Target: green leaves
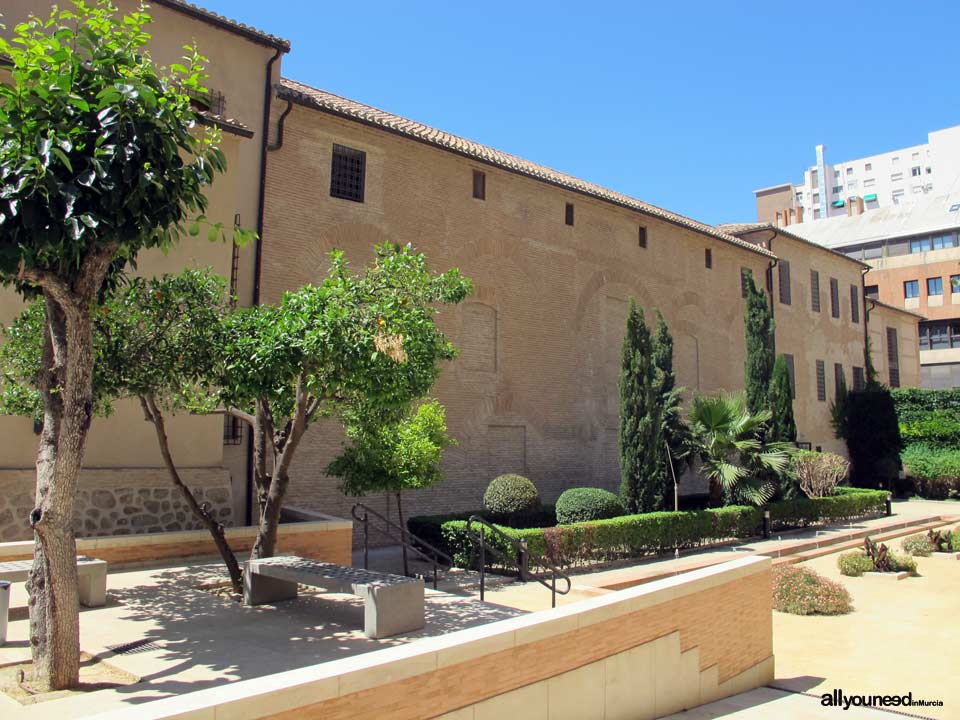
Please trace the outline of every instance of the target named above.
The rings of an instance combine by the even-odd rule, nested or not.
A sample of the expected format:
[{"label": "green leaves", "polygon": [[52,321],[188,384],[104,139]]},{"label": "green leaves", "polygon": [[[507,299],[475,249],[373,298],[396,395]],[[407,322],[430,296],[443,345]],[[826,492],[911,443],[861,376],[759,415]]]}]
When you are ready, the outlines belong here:
[{"label": "green leaves", "polygon": [[[11,39],[0,39],[0,54],[11,60],[10,82],[0,83],[0,184],[3,199],[14,202],[0,206],[0,283],[16,285],[19,269],[34,270],[72,282],[89,252],[104,246],[116,247],[116,257],[133,260],[141,249],[167,247],[178,239],[183,222],[206,210],[205,188],[225,167],[225,158],[217,146],[219,134],[211,128],[198,132],[189,94],[199,91],[205,79],[202,56],[192,47],[179,69],[166,74],[153,65],[146,50],[148,15],[139,11],[120,16],[108,0],[93,3],[78,3],[69,10],[54,8],[46,19],[32,19],[16,26]],[[226,236],[221,226],[215,239]]]}]

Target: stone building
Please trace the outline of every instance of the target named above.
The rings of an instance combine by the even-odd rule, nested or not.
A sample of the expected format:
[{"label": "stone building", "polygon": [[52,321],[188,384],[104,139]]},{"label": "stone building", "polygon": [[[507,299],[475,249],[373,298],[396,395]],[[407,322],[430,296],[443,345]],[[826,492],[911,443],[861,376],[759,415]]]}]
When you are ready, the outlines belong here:
[{"label": "stone building", "polygon": [[[571,486],[617,487],[617,371],[628,303],[634,297],[650,319],[659,308],[673,332],[679,382],[691,393],[741,389],[744,375],[743,276],[771,277],[779,351],[793,356],[800,440],[825,449],[842,450],[829,433],[828,402],[817,395],[820,375],[831,390],[836,363],[851,385],[875,318],[900,327],[899,341],[915,348],[916,319],[893,308],[875,307],[868,328],[860,263],[767,227],[713,227],[505,153],[282,77],[279,70],[287,42],[175,0],[153,0],[153,55],[162,62],[175,62],[185,41],[193,37],[210,61],[212,97],[204,120],[221,125],[230,169],[212,188],[209,217],[258,229],[260,242],[239,250],[186,238],[171,255],[145,254],[139,271],[150,276],[189,265],[214,267],[229,278],[242,304],[278,302],[283,292],[323,278],[329,249],[341,247],[356,266],[371,258],[373,246],[387,240],[415,245],[438,271],[456,266],[474,280],[475,292],[462,305],[442,311],[440,324],[462,351],[444,370],[433,394],[447,406],[449,431],[460,442],[445,455],[446,481],[434,489],[410,494],[410,513],[476,508],[489,479],[506,471],[531,476],[548,502]],[[130,403],[110,418],[93,422],[82,483],[78,529],[85,534],[173,529],[190,523],[166,480],[151,428]],[[216,417],[176,417],[169,427],[174,455],[189,482],[219,508],[222,518],[239,524],[250,517],[248,434]],[[25,537],[36,442],[29,419],[0,417],[0,538]],[[311,429],[295,459],[289,506],[346,516],[352,503],[322,471],[344,440],[332,421]],[[13,0],[3,8],[9,25],[36,10],[36,2]],[[820,274],[822,310],[815,315],[807,283],[813,270]],[[7,291],[0,298],[0,319],[7,322],[19,309],[19,300]],[[831,279],[837,279],[841,316],[829,314]],[[902,385],[916,384],[907,362],[901,365]],[[700,490],[696,479],[686,479],[686,491]]]}]

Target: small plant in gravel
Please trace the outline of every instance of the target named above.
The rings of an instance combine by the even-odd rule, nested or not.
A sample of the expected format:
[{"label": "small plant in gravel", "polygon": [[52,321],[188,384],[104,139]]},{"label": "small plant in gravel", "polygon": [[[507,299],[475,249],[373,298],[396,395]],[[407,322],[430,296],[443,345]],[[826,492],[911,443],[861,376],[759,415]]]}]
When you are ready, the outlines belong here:
[{"label": "small plant in gravel", "polygon": [[905,538],[901,544],[902,550],[912,556],[920,556],[925,557],[930,555],[937,548],[928,536],[919,534]]},{"label": "small plant in gravel", "polygon": [[787,613],[799,615],[837,615],[846,614],[852,611],[851,597],[846,589],[839,583],[830,580],[808,568],[795,565],[788,565],[775,568],[773,576],[773,605],[776,610]]}]

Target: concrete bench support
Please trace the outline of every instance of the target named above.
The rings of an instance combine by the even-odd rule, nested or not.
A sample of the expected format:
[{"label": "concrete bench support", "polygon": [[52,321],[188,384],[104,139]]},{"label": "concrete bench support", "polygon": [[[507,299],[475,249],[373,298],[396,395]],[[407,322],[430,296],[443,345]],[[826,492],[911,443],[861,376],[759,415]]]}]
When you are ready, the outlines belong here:
[{"label": "concrete bench support", "polygon": [[294,556],[283,556],[246,562],[244,576],[244,605],[258,605],[296,598],[298,584],[313,586],[329,591],[352,594],[364,599],[365,609],[364,633],[370,638],[380,638],[421,629],[425,625],[424,606],[424,586],[422,580],[310,560]]},{"label": "concrete bench support", "polygon": [[[82,556],[78,556],[77,563],[79,594],[80,604],[87,607],[103,607],[106,603],[106,586],[108,563],[102,560]],[[0,580],[6,580],[12,582],[25,582],[33,563],[29,560],[18,560],[0,563]]]}]

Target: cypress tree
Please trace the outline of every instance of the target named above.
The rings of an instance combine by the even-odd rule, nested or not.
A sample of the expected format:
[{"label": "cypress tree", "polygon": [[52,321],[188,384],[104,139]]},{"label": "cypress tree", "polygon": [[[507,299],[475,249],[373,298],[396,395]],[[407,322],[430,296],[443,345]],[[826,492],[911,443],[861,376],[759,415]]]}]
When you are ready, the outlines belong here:
[{"label": "cypress tree", "polygon": [[767,441],[795,442],[797,437],[797,430],[794,416],[792,392],[787,362],[783,355],[778,355],[774,364],[771,383],[769,388],[770,408],[772,414],[767,435]]},{"label": "cypress tree", "polygon": [[769,392],[774,362],[774,321],[765,293],[757,288],[751,275],[747,280],[747,301],[745,315],[746,346],[745,383],[747,406],[752,415],[765,411],[770,407]]},{"label": "cypress tree", "polygon": [[662,426],[662,414],[658,394],[663,375],[654,362],[653,342],[642,312],[631,298],[623,347],[619,383],[619,445],[621,476],[620,495],[630,512],[648,512],[662,508],[663,494],[664,449]]},{"label": "cypress tree", "polygon": [[673,340],[663,316],[658,309],[657,313],[657,330],[654,340],[653,356],[655,365],[661,374],[658,392],[662,417],[662,429],[665,445],[669,450],[673,466],[673,474],[665,461],[663,475],[664,507],[673,508],[673,478],[674,472],[678,477],[685,471],[688,452],[688,429],[683,417],[682,406],[682,397],[683,389],[676,386],[676,377],[673,366]]}]

